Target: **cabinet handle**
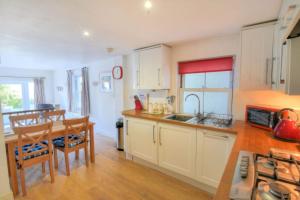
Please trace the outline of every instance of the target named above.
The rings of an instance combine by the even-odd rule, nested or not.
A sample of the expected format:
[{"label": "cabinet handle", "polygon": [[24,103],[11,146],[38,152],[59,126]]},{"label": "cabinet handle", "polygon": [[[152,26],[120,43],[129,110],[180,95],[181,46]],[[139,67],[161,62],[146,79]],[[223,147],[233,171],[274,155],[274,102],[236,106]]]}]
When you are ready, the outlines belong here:
[{"label": "cabinet handle", "polygon": [[155,136],[155,126],[153,124],[153,143],[155,144],[156,143]]},{"label": "cabinet handle", "polygon": [[126,135],[128,135],[128,120],[126,120]]},{"label": "cabinet handle", "polygon": [[158,69],[158,84],[160,87],[160,69]]},{"label": "cabinet handle", "polygon": [[162,145],[161,138],[161,126],[159,129],[159,141],[160,147]]},{"label": "cabinet handle", "polygon": [[267,58],[266,61],[266,81],[265,82],[267,86],[268,84],[268,73],[269,69],[268,71],[269,65],[269,58]]},{"label": "cabinet handle", "polygon": [[274,61],[277,59],[273,57],[272,59],[271,72],[271,85],[275,84],[275,82],[273,80],[273,73],[274,65]]},{"label": "cabinet handle", "polygon": [[280,71],[280,84],[284,84],[285,81],[282,76],[283,74],[283,46],[287,44],[286,43],[282,45],[281,46],[281,56]]}]

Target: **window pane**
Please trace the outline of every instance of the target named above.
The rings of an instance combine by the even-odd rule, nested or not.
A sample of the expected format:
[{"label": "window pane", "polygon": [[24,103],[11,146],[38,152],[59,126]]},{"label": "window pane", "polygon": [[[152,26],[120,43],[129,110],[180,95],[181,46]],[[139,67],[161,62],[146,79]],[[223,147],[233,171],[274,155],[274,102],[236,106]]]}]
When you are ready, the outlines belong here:
[{"label": "window pane", "polygon": [[22,84],[0,84],[0,98],[1,102],[2,112],[8,112],[13,111],[22,110],[23,106],[22,97]]},{"label": "window pane", "polygon": [[210,72],[206,73],[206,88],[231,88],[231,71],[226,71],[222,72]]},{"label": "window pane", "polygon": [[202,88],[204,86],[205,82],[205,74],[203,73],[200,73],[196,74],[188,74],[184,75],[185,77],[185,88]]},{"label": "window pane", "polygon": [[199,97],[200,101],[200,111],[202,114],[203,110],[203,92],[184,92],[183,97],[183,112],[185,113],[194,114],[198,112],[198,101],[196,97],[195,96],[191,96],[185,101],[186,96],[193,93],[194,94],[195,94]]},{"label": "window pane", "polygon": [[34,109],[35,108],[34,101],[34,84],[31,80],[28,84],[29,99],[29,107],[30,109]]},{"label": "window pane", "polygon": [[232,114],[228,112],[232,109],[228,107],[232,105],[228,102],[230,101],[231,103],[231,96],[229,92],[205,92],[204,95],[204,112],[206,113],[225,114]]},{"label": "window pane", "polygon": [[82,82],[82,77],[80,76],[74,76],[73,89],[74,89],[73,94],[74,105],[73,110],[74,112],[79,113],[81,112],[81,98]]}]

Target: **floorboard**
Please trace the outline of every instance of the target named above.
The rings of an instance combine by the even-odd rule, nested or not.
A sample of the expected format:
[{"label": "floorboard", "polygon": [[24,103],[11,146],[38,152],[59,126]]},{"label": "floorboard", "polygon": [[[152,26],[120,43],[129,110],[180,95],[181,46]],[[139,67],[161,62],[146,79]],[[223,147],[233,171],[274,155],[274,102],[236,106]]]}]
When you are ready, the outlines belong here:
[{"label": "floorboard", "polygon": [[113,140],[107,137],[95,134],[96,159],[96,163],[91,165],[87,168],[84,162],[84,155],[82,150],[79,161],[75,161],[75,154],[70,154],[71,177],[65,176],[65,168],[63,156],[59,151],[59,169],[55,171],[55,182],[52,184],[50,183],[49,170],[46,170],[46,174],[42,174],[41,169],[41,165],[26,170],[26,182],[28,190],[27,197],[17,196],[16,200],[117,200],[121,199],[140,200],[194,200],[208,200],[213,198],[210,195],[202,191],[197,188],[157,171],[132,162],[125,159],[124,153],[120,152],[115,149]]}]

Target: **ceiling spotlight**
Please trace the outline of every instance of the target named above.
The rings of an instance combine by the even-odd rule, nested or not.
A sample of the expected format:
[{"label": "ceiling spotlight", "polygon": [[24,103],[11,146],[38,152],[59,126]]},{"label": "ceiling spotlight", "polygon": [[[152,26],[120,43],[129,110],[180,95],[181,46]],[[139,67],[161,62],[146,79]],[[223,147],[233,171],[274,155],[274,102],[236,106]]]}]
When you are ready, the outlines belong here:
[{"label": "ceiling spotlight", "polygon": [[87,37],[91,35],[90,34],[88,31],[83,31],[83,36]]},{"label": "ceiling spotlight", "polygon": [[150,0],[146,0],[144,6],[146,10],[150,10],[152,7],[152,2]]}]

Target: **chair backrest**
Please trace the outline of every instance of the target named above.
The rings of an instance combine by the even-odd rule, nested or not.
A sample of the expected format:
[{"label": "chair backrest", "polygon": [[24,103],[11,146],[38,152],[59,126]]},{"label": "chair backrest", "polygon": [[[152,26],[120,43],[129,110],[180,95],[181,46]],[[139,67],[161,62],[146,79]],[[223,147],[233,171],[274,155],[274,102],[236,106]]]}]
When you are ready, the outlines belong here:
[{"label": "chair backrest", "polygon": [[[52,140],[51,136],[52,132],[52,122],[41,124],[36,125],[20,127],[16,127],[15,126],[14,131],[18,136],[18,159],[20,164],[22,164],[25,159],[26,161],[26,158],[30,158],[34,157],[34,155],[42,154],[44,152],[51,152],[52,150]],[[26,147],[25,149],[23,148]]]},{"label": "chair backrest", "polygon": [[64,121],[65,119],[65,112],[67,111],[63,110],[57,110],[53,111],[48,111],[44,113],[44,117],[46,121],[51,120],[49,121],[55,122],[60,121]]},{"label": "chair backrest", "polygon": [[40,114],[38,113],[34,113],[32,114],[15,115],[13,115],[9,116],[10,124],[12,129],[14,129],[16,127],[26,126],[31,125],[38,124],[39,122]]},{"label": "chair backrest", "polygon": [[[89,117],[87,116],[85,117],[73,119],[64,120],[65,130],[66,128],[64,139],[65,143],[65,147],[68,148],[70,143],[71,144],[83,142],[86,142],[87,138],[88,131]],[[77,137],[68,137],[71,135],[75,135]]]}]

